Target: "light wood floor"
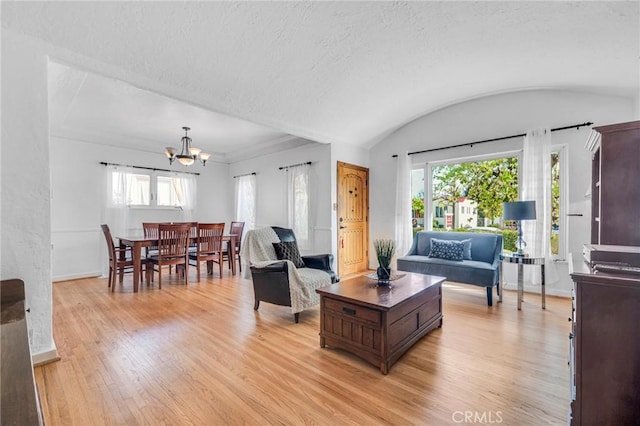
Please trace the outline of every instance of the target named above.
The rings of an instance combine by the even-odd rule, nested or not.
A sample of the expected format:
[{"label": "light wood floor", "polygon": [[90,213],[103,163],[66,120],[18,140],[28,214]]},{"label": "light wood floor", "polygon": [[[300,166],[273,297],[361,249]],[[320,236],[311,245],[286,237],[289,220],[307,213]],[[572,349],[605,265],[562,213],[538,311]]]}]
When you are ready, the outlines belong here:
[{"label": "light wood floor", "polygon": [[47,425],[220,425],[224,424],[341,425],[451,425],[463,423],[466,414],[468,423],[514,425],[565,425],[569,402],[568,344],[570,300],[548,296],[546,311],[541,310],[539,295],[526,294],[522,311],[517,312],[514,292],[506,291],[504,304],[487,307],[485,290],[477,287],[446,283],[444,289],[444,325],[421,340],[397,362],[386,377],[375,367],[345,352],[319,347],[319,308],[304,311],[296,325],[288,308],[263,303],[258,313],[253,311],[252,282],[236,277],[210,278],[197,285],[193,270],[188,287],[164,278],[162,290],[145,286],[135,295],[131,290],[131,276],[112,294],[103,278],[53,283],[54,337],[62,360],[36,368],[36,378]]}]

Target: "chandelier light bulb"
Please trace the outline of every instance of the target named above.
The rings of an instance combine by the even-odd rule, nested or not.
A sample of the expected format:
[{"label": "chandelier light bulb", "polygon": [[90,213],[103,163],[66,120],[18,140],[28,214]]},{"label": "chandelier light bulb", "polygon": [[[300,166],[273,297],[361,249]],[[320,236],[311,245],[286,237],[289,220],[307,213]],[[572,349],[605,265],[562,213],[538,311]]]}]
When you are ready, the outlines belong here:
[{"label": "chandelier light bulb", "polygon": [[194,159],[190,156],[178,156],[178,160],[180,163],[181,164],[185,166],[189,166],[193,164],[194,163]]},{"label": "chandelier light bulb", "polygon": [[205,165],[207,160],[210,158],[210,154],[208,153],[202,153],[202,151],[199,155],[200,158],[203,164],[204,165]]}]

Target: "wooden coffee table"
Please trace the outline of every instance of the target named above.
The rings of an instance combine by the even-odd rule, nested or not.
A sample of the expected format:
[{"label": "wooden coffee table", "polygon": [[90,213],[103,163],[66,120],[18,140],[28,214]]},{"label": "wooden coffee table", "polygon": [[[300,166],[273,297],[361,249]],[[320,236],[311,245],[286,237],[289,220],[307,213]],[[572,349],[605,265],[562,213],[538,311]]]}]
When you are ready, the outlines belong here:
[{"label": "wooden coffee table", "polygon": [[377,286],[375,281],[363,276],[353,278],[316,290],[320,297],[320,347],[328,346],[345,350],[362,358],[379,367],[383,374],[387,374],[391,366],[414,344],[431,330],[441,327],[443,323],[441,293],[441,284],[447,278],[406,272],[405,276],[392,282],[392,288]]}]

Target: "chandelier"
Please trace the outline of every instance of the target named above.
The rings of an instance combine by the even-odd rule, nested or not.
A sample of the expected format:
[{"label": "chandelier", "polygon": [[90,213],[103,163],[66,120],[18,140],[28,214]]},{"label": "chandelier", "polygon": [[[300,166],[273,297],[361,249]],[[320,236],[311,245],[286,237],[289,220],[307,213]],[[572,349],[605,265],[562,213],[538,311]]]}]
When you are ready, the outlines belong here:
[{"label": "chandelier", "polygon": [[179,155],[174,147],[165,147],[165,153],[171,164],[177,159],[179,163],[185,166],[191,166],[198,158],[204,166],[210,157],[210,154],[201,152],[201,149],[191,146],[192,139],[186,133],[191,129],[188,127],[182,127],[186,134],[181,139],[182,148]]}]

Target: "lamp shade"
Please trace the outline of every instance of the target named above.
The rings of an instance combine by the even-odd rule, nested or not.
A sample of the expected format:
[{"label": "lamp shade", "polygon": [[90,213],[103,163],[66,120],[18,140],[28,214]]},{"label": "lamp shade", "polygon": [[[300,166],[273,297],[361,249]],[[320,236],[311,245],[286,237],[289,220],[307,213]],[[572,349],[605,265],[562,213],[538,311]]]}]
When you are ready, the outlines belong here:
[{"label": "lamp shade", "polygon": [[515,202],[507,202],[503,203],[503,220],[529,220],[536,219],[536,210],[535,201],[517,201]]}]

